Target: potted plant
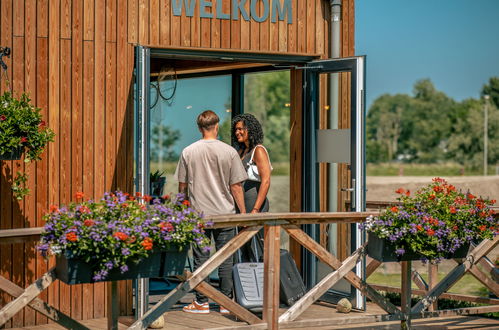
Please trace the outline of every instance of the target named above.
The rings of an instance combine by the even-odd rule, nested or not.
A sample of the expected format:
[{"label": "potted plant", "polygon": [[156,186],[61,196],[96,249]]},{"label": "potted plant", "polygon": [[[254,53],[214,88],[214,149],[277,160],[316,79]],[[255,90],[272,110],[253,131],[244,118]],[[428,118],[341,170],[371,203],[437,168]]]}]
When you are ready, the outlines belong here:
[{"label": "potted plant", "polygon": [[[97,201],[89,200],[62,206],[51,206],[50,211],[44,218],[46,222],[38,248],[44,256],[56,255],[56,272],[59,279],[69,284],[88,283],[106,280],[117,280],[144,277],[162,277],[183,273],[188,247],[192,243],[208,249],[209,241],[204,234],[204,223],[200,214],[191,208],[188,201],[180,194],[172,199],[165,195],[162,200],[156,199],[150,204],[151,196],[131,196],[120,191],[113,193],[106,193],[102,199]],[[78,192],[76,197],[80,200],[84,197]]]},{"label": "potted plant", "polygon": [[496,201],[476,197],[472,194],[457,191],[455,187],[443,179],[439,178],[434,178],[432,183],[419,190],[412,197],[409,191],[402,188],[397,189],[399,205],[388,207],[379,217],[370,217],[363,226],[368,232],[368,255],[382,262],[392,261],[415,260],[420,259],[424,261],[437,262],[442,259],[463,257],[467,254],[470,242],[491,239],[498,234],[499,228],[498,220],[494,216],[494,211],[488,207]]},{"label": "potted plant", "polygon": [[[24,162],[27,162],[39,160],[48,142],[53,141],[55,135],[53,131],[47,127],[46,122],[42,120],[40,109],[32,105],[28,96],[24,92],[19,98],[15,98],[10,92],[5,92],[0,98],[0,160],[17,160],[21,159],[21,154],[25,154]],[[13,182],[13,191],[16,198],[21,199],[30,192],[25,186],[27,178],[27,174],[18,172],[16,178]]]},{"label": "potted plant", "polygon": [[164,176],[164,172],[159,172],[161,171],[157,170],[156,171],[150,174],[150,192],[152,196],[157,197],[162,196],[165,183],[166,183],[166,177]]}]

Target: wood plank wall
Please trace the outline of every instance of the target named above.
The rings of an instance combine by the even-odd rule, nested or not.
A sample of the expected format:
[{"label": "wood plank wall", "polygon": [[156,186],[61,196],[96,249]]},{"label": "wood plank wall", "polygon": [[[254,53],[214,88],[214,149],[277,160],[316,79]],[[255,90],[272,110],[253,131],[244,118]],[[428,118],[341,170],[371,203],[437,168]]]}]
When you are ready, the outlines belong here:
[{"label": "wood plank wall", "polygon": [[[200,18],[198,8],[194,17],[178,17],[172,15],[171,0],[0,0],[0,46],[12,48],[12,55],[6,59],[10,86],[3,79],[0,84],[0,93],[11,87],[15,93],[28,92],[34,104],[41,108],[44,118],[56,133],[56,141],[50,144],[41,161],[26,165],[21,161],[2,162],[0,172],[0,229],[43,226],[42,217],[51,204],[69,203],[77,191],[83,191],[87,197],[99,197],[106,191],[117,189],[133,191],[133,86],[134,44],[153,44],[161,47],[178,46],[223,49],[320,54],[324,58],[328,58],[329,4],[324,0],[293,0],[293,24],[234,20]],[[49,303],[76,318],[85,319],[104,316],[105,284],[67,286],[62,283],[57,283],[40,296]],[[54,264],[52,259],[48,262],[35,255],[34,244],[2,245],[0,253],[0,275],[23,287],[27,286]],[[292,96],[293,125],[292,138],[292,169],[297,170],[291,178],[291,210],[300,211],[301,115],[301,73],[298,69],[292,75],[292,86],[297,89]],[[343,31],[343,55],[353,55],[353,12],[354,0],[344,0]],[[16,171],[28,172],[31,195],[22,201],[14,200],[9,186]],[[47,323],[46,318],[26,308],[8,322],[7,327],[19,327]],[[131,282],[124,282],[120,284],[121,312],[128,315],[131,311]],[[214,7],[221,2],[224,13],[231,12],[232,1],[213,0]],[[0,291],[0,307],[12,299]],[[245,6],[249,12],[249,0]]]}]

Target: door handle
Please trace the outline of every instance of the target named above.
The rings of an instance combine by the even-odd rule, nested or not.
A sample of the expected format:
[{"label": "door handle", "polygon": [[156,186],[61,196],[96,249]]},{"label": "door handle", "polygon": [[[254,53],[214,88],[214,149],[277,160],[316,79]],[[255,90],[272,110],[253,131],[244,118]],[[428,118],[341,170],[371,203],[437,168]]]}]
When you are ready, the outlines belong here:
[{"label": "door handle", "polygon": [[354,190],[354,188],[341,188],[340,190],[344,192],[353,192]]}]

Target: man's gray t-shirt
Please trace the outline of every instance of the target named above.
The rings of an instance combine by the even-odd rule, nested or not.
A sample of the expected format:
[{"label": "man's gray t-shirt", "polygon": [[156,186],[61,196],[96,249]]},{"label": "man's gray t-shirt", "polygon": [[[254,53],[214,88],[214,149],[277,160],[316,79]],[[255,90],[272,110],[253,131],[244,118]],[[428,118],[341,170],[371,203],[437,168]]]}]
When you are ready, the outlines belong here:
[{"label": "man's gray t-shirt", "polygon": [[230,189],[230,185],[247,180],[247,174],[235,149],[227,144],[218,140],[206,140],[202,139],[190,145],[183,150],[178,163],[176,171],[176,176],[179,182],[188,183],[188,188],[190,201],[193,208],[207,215],[226,214],[235,213],[235,203]]}]

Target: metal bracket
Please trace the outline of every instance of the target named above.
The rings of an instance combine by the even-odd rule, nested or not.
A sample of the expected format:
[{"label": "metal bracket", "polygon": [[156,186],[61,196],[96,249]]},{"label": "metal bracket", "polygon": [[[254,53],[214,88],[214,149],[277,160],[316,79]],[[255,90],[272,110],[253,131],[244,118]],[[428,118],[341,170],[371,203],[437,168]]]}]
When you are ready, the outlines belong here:
[{"label": "metal bracket", "polygon": [[2,70],[7,70],[7,66],[5,62],[3,60],[3,56],[5,56],[10,57],[11,51],[12,50],[8,47],[0,47],[0,66],[4,69]]}]

